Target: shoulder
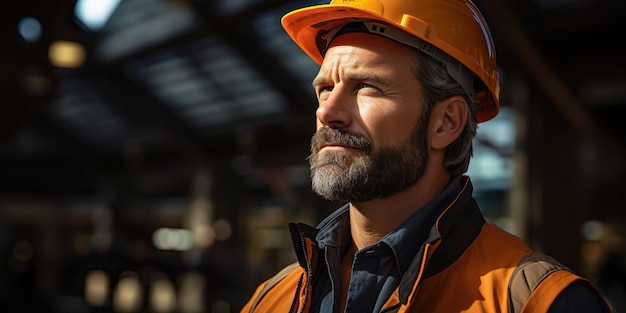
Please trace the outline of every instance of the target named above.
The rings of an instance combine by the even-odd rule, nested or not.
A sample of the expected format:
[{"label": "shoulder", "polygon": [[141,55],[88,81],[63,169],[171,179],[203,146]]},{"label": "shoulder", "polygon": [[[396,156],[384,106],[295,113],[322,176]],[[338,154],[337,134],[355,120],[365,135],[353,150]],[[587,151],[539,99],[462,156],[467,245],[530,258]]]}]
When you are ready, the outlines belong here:
[{"label": "shoulder", "polygon": [[542,253],[534,251],[524,256],[514,270],[509,281],[509,307],[511,312],[610,312],[606,303],[588,280],[575,274],[568,268],[553,258]]},{"label": "shoulder", "polygon": [[[518,265],[521,259],[532,251],[525,242],[516,236],[511,234],[492,224],[485,223],[480,232],[473,242],[469,245],[459,260],[471,263],[478,262],[487,266],[502,268],[508,268],[512,271],[515,266]],[[476,260],[473,261],[467,260],[468,257]]]},{"label": "shoulder", "polygon": [[523,240],[516,236],[504,230],[493,224],[485,223],[481,234],[484,240],[488,241],[489,245],[494,245],[505,246],[509,249],[518,251],[519,253],[526,254],[532,250],[528,246]]}]

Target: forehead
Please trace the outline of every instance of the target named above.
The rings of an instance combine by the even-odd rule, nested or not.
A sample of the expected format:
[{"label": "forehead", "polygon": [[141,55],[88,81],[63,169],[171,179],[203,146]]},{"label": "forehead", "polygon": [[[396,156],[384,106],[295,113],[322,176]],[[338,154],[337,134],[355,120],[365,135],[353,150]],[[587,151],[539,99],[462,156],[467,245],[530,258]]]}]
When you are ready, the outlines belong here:
[{"label": "forehead", "polygon": [[398,70],[402,69],[411,71],[415,63],[415,53],[412,48],[406,46],[389,39],[376,35],[364,33],[347,33],[334,39],[326,53],[321,66],[321,72],[327,69],[339,66],[350,68],[367,67],[381,67],[389,70],[393,69]]}]

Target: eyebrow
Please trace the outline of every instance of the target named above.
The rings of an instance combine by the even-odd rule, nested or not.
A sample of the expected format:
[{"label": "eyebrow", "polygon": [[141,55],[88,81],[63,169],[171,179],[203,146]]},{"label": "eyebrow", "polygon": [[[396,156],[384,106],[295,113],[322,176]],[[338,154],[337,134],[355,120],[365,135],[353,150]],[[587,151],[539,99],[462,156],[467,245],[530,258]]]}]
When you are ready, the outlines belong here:
[{"label": "eyebrow", "polygon": [[[348,81],[365,82],[371,82],[375,84],[384,86],[391,85],[391,80],[371,72],[364,72],[362,73],[351,73],[347,75]],[[312,82],[312,86],[314,87],[322,85],[326,85],[331,82],[326,78],[321,76],[317,76]]]},{"label": "eyebrow", "polygon": [[312,82],[312,86],[314,87],[318,86],[327,85],[329,81],[329,80],[323,77],[317,76],[319,77],[314,78]]}]

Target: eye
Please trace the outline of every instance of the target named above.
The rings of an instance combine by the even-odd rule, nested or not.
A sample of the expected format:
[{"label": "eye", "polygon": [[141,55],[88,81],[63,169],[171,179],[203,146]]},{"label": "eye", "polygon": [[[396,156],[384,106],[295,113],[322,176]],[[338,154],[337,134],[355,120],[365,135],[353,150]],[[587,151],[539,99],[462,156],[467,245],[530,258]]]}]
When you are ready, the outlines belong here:
[{"label": "eye", "polygon": [[320,92],[332,91],[333,87],[334,86],[323,86],[319,88],[318,92],[322,93]]},{"label": "eye", "polygon": [[380,90],[379,88],[374,85],[366,83],[359,83],[356,87],[357,92],[368,95],[374,95],[374,94],[379,92]]},{"label": "eye", "polygon": [[319,86],[316,91],[318,96],[318,97],[322,97],[322,95],[330,92],[333,90],[333,86],[331,85],[327,85],[329,86]]}]

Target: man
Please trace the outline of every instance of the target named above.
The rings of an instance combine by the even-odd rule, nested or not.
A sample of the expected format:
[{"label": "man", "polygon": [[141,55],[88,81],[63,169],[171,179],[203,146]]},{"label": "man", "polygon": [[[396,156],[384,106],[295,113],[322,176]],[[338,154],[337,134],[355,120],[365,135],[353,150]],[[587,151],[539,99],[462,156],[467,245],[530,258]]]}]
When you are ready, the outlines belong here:
[{"label": "man", "polygon": [[603,312],[610,310],[588,281],[574,274],[553,259],[533,251],[519,239],[486,222],[471,195],[472,187],[468,177],[463,176],[468,166],[477,122],[488,120],[497,114],[499,92],[493,43],[487,25],[476,7],[468,0],[344,0],[294,11],[282,18],[283,26],[299,46],[321,66],[313,85],[318,98],[317,131],[312,138],[310,164],[313,190],[326,199],[349,202],[315,228],[301,224],[290,224],[298,261],[259,287],[242,312]]}]

